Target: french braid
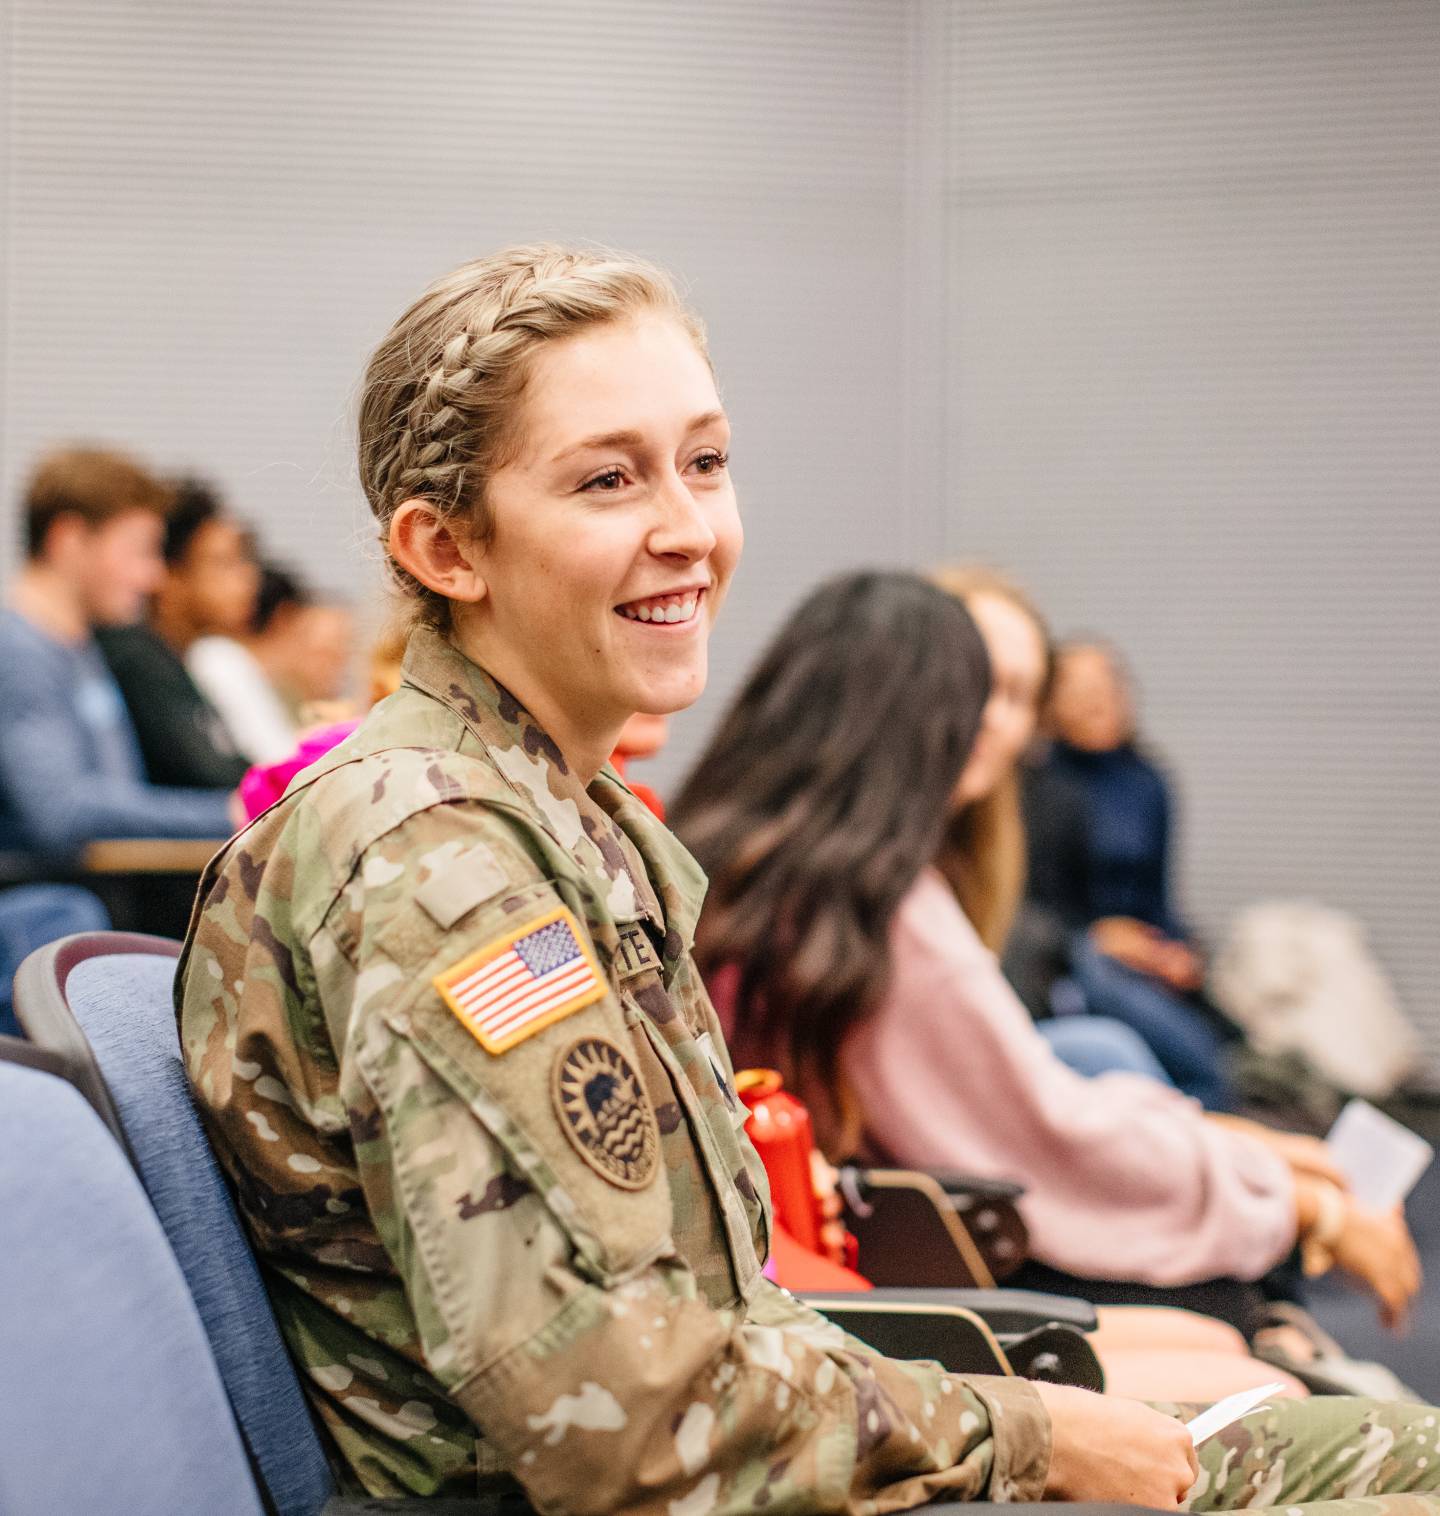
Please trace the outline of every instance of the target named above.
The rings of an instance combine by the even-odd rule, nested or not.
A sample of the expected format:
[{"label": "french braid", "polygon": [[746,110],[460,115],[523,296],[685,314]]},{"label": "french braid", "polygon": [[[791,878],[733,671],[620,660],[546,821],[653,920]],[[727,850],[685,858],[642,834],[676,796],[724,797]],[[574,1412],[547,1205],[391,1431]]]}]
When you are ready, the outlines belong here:
[{"label": "french braid", "polygon": [[[533,355],[543,344],[648,308],[674,313],[705,352],[704,333],[663,270],[633,257],[544,246],[518,247],[463,265],[435,283],[400,317],[372,357],[365,376],[359,419],[359,475],[385,544],[394,510],[405,500],[422,496],[445,515],[470,515],[470,529],[483,540],[491,528],[484,487],[513,444],[514,421]],[[448,622],[448,602],[413,579],[390,558],[386,560],[399,587],[415,601],[418,618],[443,626]]]}]

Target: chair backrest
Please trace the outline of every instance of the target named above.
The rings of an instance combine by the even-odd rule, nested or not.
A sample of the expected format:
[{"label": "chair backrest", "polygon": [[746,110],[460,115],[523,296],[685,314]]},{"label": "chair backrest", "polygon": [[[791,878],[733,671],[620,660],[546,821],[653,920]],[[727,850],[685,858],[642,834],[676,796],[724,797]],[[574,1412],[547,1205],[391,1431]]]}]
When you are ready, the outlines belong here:
[{"label": "chair backrest", "polygon": [[205,1511],[210,1516],[260,1516],[261,1507],[207,1339],[179,1268],[134,1171],[81,1095],[61,1078],[0,1057],[0,1210],[6,1234],[0,1257],[0,1504],[4,1512]]},{"label": "chair backrest", "polygon": [[16,980],[16,1015],[32,1041],[62,1049],[71,1070],[84,1055],[108,1103],[191,1290],[228,1395],[278,1516],[313,1516],[336,1486],[273,1314],[256,1263],[191,1097],[180,1051],[172,997],[178,945],[170,940],[97,932],[61,940],[27,958]]}]

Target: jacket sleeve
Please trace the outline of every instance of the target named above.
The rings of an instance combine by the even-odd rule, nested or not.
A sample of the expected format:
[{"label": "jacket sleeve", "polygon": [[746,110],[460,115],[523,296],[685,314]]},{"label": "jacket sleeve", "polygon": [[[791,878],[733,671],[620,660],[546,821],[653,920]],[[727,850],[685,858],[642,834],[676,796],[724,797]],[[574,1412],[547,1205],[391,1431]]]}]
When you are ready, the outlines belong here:
[{"label": "jacket sleeve", "polygon": [[88,761],[82,736],[61,692],[38,680],[20,687],[13,672],[0,675],[0,705],[6,713],[0,724],[0,777],[26,843],[47,857],[69,858],[94,839],[127,837],[224,838],[232,832],[226,793],[217,790],[157,788],[133,776],[96,773]]},{"label": "jacket sleeve", "polygon": [[[341,1082],[366,1204],[413,1309],[426,1366],[542,1510],[705,1516],[766,1506],[833,1512],[909,1509],[946,1490],[958,1498],[1038,1499],[1049,1467],[1049,1421],[1034,1388],[1017,1380],[959,1379],[930,1364],[894,1363],[867,1350],[769,1284],[726,1309],[709,1304],[673,1243],[670,1177],[663,1162],[640,1185],[619,1184],[586,1159],[565,1129],[558,1073],[579,1044],[625,1050],[647,1034],[611,990],[498,1055],[485,1051],[431,981],[486,954],[495,942],[565,909],[586,937],[585,903],[488,839],[487,864],[504,888],[444,929],[464,900],[416,905],[404,862],[445,844],[465,849],[467,821],[485,838],[484,811],[454,804],[439,823],[415,818],[363,863],[364,905],[345,904],[349,925],[327,924],[314,961],[338,966],[346,1009],[326,1012],[345,1021]],[[620,1112],[622,1121],[652,1120],[647,1108]]]}]

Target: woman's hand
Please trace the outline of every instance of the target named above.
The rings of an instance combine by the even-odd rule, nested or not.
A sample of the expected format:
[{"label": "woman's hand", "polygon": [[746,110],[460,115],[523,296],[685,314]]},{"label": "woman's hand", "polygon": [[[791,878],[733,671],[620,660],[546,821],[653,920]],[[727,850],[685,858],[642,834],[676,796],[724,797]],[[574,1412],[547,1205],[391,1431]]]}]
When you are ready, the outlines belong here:
[{"label": "woman's hand", "polygon": [[1333,1246],[1335,1266],[1364,1287],[1376,1298],[1381,1320],[1391,1331],[1403,1331],[1410,1307],[1424,1280],[1416,1248],[1400,1207],[1381,1213],[1364,1210],[1352,1203],[1347,1208],[1346,1220]]},{"label": "woman's hand", "polygon": [[1034,1386],[1049,1411],[1052,1430],[1052,1456],[1044,1494],[1048,1498],[1079,1501],[1121,1502],[1164,1509],[1177,1509],[1198,1476],[1198,1464],[1191,1439],[1183,1424],[1136,1401],[1109,1398],[1076,1388],[1036,1382]]},{"label": "woman's hand", "polygon": [[1203,980],[1203,965],[1197,954],[1185,944],[1169,938],[1156,927],[1134,918],[1114,916],[1096,920],[1089,929],[1091,939],[1098,951],[1139,973],[1158,979],[1183,992],[1199,988]]},{"label": "woman's hand", "polygon": [[1089,935],[1096,949],[1103,954],[1139,972],[1149,974],[1155,957],[1154,950],[1157,943],[1163,940],[1157,929],[1132,917],[1112,916],[1098,919],[1089,927]]}]

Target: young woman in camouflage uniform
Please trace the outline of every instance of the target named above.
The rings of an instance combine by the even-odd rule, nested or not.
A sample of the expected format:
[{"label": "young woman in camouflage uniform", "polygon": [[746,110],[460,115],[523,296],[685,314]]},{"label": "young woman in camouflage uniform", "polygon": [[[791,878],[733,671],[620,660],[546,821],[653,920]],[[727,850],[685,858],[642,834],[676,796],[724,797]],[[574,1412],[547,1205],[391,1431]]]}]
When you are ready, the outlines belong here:
[{"label": "young woman in camouflage uniform", "polygon": [[[208,872],[179,980],[184,1048],[196,1093],[262,1262],[276,1312],[349,1483],[375,1493],[460,1493],[517,1484],[544,1510],[701,1516],[745,1510],[888,1511],[953,1497],[1131,1499],[1173,1508],[1195,1476],[1194,1454],[1178,1422],[1145,1406],[1010,1380],[968,1379],[874,1355],[762,1278],[768,1223],[763,1173],[742,1131],[730,1062],[689,952],[704,885],[695,863],[604,763],[626,716],[683,709],[704,687],[707,638],[739,553],[741,534],[727,465],[728,431],[698,327],[661,273],[632,259],[523,248],[463,267],[431,288],[397,323],[370,362],[360,415],[360,475],[417,618],[401,689],[229,847]],[[1222,1502],[1402,1488],[1418,1477],[1411,1412],[1282,1406],[1232,1433]],[[1212,1504],[1220,1462],[1206,1457]]]}]

